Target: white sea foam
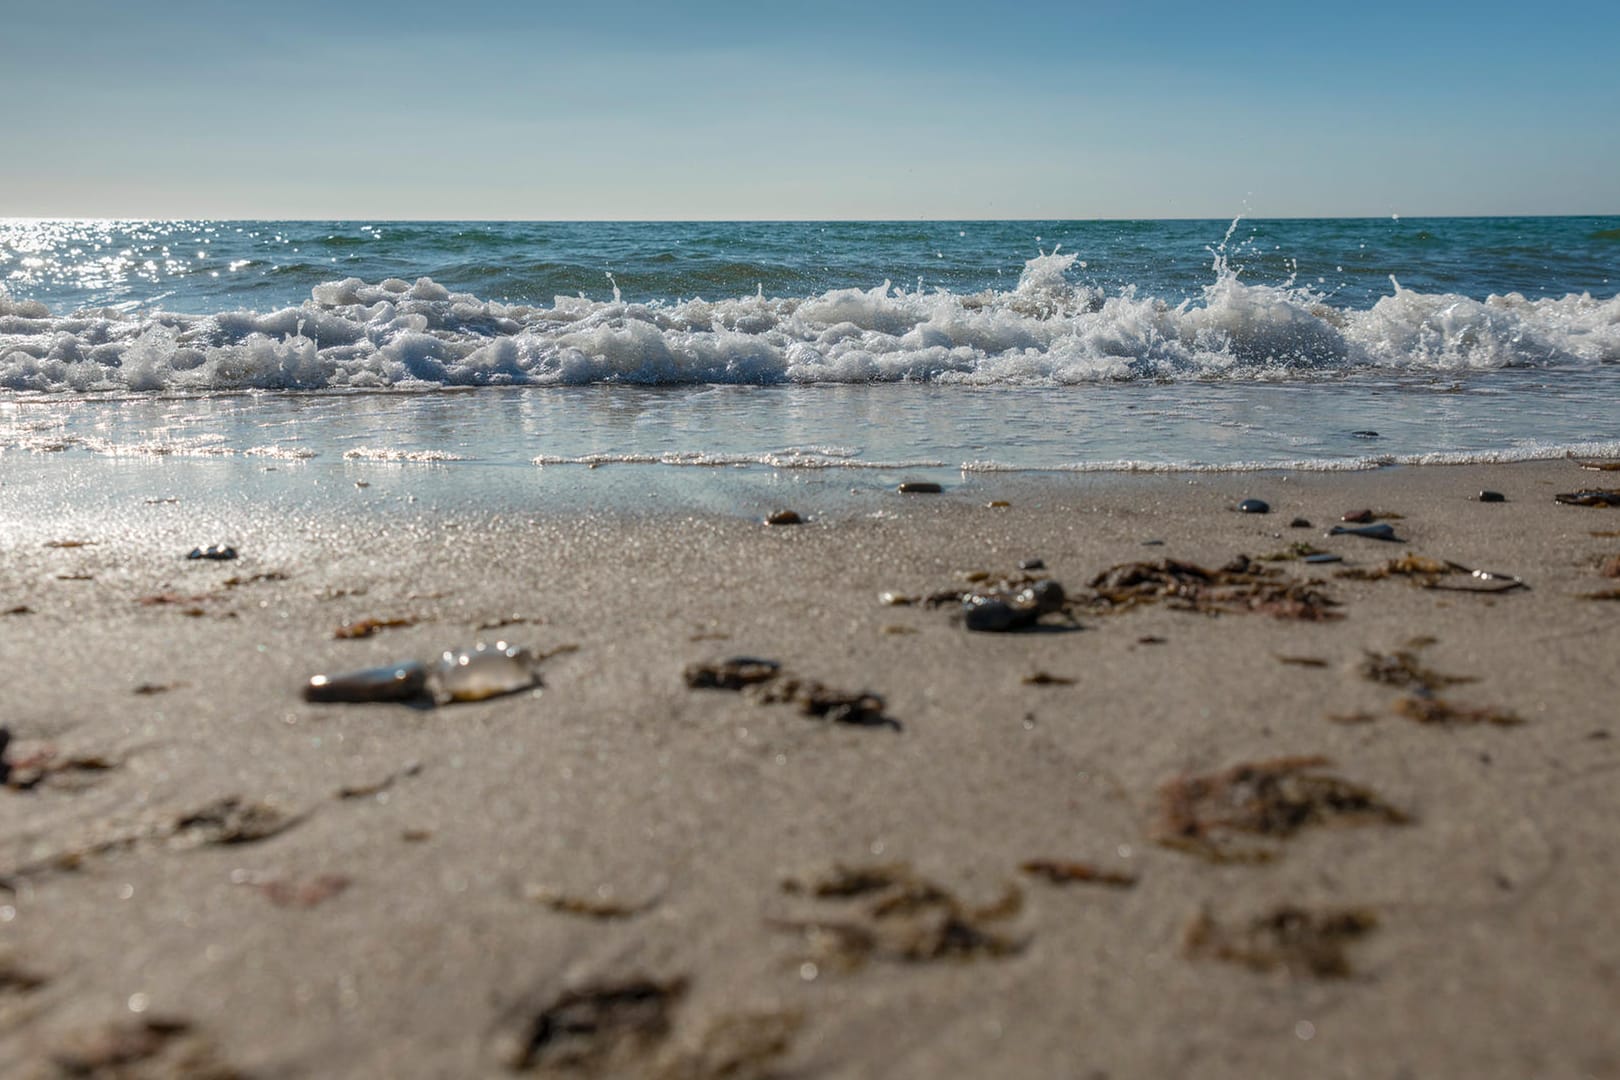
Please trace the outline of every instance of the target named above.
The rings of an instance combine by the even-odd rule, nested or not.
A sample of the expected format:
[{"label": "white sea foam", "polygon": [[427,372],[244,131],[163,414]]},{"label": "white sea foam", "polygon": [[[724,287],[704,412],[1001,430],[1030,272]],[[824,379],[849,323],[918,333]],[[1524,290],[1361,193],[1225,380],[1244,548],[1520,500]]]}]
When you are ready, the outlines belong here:
[{"label": "white sea foam", "polygon": [[790,450],[774,452],[750,453],[729,453],[696,451],[655,454],[635,453],[601,453],[575,456],[539,455],[532,459],[533,464],[541,466],[580,466],[595,467],[613,464],[658,465],[705,468],[760,466],[776,469],[822,469],[897,470],[945,468],[949,464],[939,460],[880,461],[858,459],[853,452],[836,455]]},{"label": "white sea foam", "polygon": [[344,460],[396,463],[446,463],[468,460],[463,456],[449,451],[431,450],[406,450],[382,447],[357,447],[344,451],[343,456]]},{"label": "white sea foam", "polygon": [[1504,449],[1361,455],[1352,457],[1276,458],[1211,462],[1191,460],[1158,461],[1131,459],[1086,461],[1051,465],[1033,465],[987,460],[968,461],[959,465],[962,473],[1144,473],[1345,472],[1366,471],[1394,466],[1496,464],[1573,458],[1620,459],[1620,441],[1571,443],[1542,443]]},{"label": "white sea foam", "polygon": [[1620,299],[1579,295],[1533,300],[1512,293],[1479,301],[1458,295],[1416,293],[1399,286],[1367,310],[1340,308],[1303,286],[1246,284],[1217,257],[1213,280],[1197,300],[1173,305],[1126,288],[1111,294],[1068,282],[1074,256],[1051,254],[1029,260],[1015,289],[962,295],[881,286],[794,297],[633,303],[558,296],[550,307],[508,305],[450,291],[429,279],[367,283],[355,278],[319,285],[305,304],[270,312],[224,311],[205,316],[104,309],[55,316],[40,303],[0,297],[0,388],[51,393],[190,392],[253,389],[415,389],[483,385],[926,382],[968,385],[1063,384],[1136,379],[1294,379],[1367,371],[1458,373],[1514,367],[1587,367],[1620,362]]}]

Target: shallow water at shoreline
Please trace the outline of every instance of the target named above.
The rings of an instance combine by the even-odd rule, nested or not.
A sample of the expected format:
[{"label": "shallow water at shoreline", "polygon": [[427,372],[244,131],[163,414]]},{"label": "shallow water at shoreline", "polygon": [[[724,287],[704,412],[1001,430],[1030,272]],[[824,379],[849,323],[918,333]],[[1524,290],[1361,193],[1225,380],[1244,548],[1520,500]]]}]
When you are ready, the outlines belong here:
[{"label": "shallow water at shoreline", "polygon": [[403,469],[415,494],[456,498],[536,485],[618,505],[644,489],[702,505],[725,473],[854,488],[916,474],[942,480],[995,473],[1374,469],[1383,465],[1620,454],[1620,310],[1620,245],[1607,218],[1394,221],[696,224],[0,223],[0,265],[12,293],[0,297],[0,463],[14,474],[30,454],[111,459],[240,459],[217,474],[276,468],[366,482],[367,470]]}]

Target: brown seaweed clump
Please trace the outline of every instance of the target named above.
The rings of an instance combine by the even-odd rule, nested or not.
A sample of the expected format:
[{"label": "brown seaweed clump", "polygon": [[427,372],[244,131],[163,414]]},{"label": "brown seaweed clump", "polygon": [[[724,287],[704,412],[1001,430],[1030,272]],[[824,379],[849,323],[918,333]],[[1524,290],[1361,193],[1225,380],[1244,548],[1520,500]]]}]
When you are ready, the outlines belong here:
[{"label": "brown seaweed clump", "polygon": [[1312,910],[1292,905],[1284,905],[1234,925],[1222,925],[1206,911],[1195,918],[1185,931],[1184,948],[1189,957],[1214,959],[1263,972],[1283,970],[1296,977],[1343,978],[1351,974],[1346,947],[1377,928],[1377,918],[1370,910],[1355,908]]},{"label": "brown seaweed clump", "polygon": [[1418,587],[1442,590],[1493,593],[1528,588],[1521,578],[1508,574],[1473,569],[1450,560],[1438,560],[1408,552],[1374,567],[1355,567],[1340,571],[1334,576],[1348,580],[1381,580],[1396,576],[1407,577]]},{"label": "brown seaweed clump", "polygon": [[1387,654],[1366,651],[1360,669],[1361,674],[1370,681],[1403,688],[1414,688],[1425,694],[1430,694],[1447,686],[1475,682],[1477,678],[1443,674],[1423,666],[1414,651],[1397,650]]},{"label": "brown seaweed clump", "polygon": [[1398,714],[1419,723],[1430,725],[1448,726],[1489,724],[1503,726],[1517,726],[1524,722],[1522,717],[1510,710],[1486,706],[1482,707],[1459,706],[1439,697],[1428,694],[1418,694],[1401,698],[1394,707]]},{"label": "brown seaweed clump", "polygon": [[154,1016],[127,1022],[114,1023],[65,1043],[51,1054],[51,1062],[61,1076],[117,1079],[149,1077],[184,1077],[188,1080],[240,1080],[245,1075],[221,1060],[210,1043],[194,1032],[188,1020]]},{"label": "brown seaweed clump", "polygon": [[351,640],[372,637],[384,629],[410,627],[416,625],[416,619],[409,617],[392,617],[384,618],[370,617],[346,624],[337,628],[333,634],[333,638],[341,640],[346,639]]},{"label": "brown seaweed clump", "polygon": [[645,1075],[645,1064],[670,1032],[672,1012],[688,989],[685,978],[662,980],[636,976],[620,981],[596,982],[562,992],[506,1034],[497,1052],[503,1066],[514,1072],[530,1072],[542,1075],[591,1076]]},{"label": "brown seaweed clump", "polygon": [[1241,555],[1219,569],[1210,570],[1193,563],[1172,559],[1114,565],[1089,581],[1092,597],[1082,601],[1093,612],[1108,613],[1127,610],[1140,605],[1162,603],[1171,608],[1213,615],[1228,613],[1263,613],[1279,618],[1324,622],[1342,616],[1332,609],[1339,603],[1317,587],[1317,583],[1279,577],[1277,571]]},{"label": "brown seaweed clump", "polygon": [[1022,891],[1010,884],[1001,899],[984,906],[969,905],[941,885],[922,877],[904,863],[848,867],[840,865],[810,881],[788,880],[781,888],[790,895],[800,895],[838,906],[835,914],[771,920],[777,928],[801,932],[809,949],[807,959],[851,972],[874,959],[906,963],[1008,957],[1021,951],[1026,942],[1000,932],[994,925],[1017,915],[1022,908]]},{"label": "brown seaweed clump", "polygon": [[10,730],[0,725],[0,787],[18,791],[30,791],[43,786],[50,786],[78,790],[91,786],[104,774],[117,767],[121,761],[98,754],[62,754],[54,748],[47,746],[26,754],[8,756],[11,740]]},{"label": "brown seaweed clump", "polygon": [[1240,764],[1216,773],[1177,776],[1159,788],[1159,816],[1152,834],[1157,843],[1217,861],[1265,861],[1278,855],[1277,847],[1244,840],[1247,836],[1281,841],[1312,825],[1404,824],[1410,817],[1386,802],[1370,789],[1322,771],[1330,760],[1319,756],[1297,756]]},{"label": "brown seaweed clump", "polygon": [[1620,507],[1620,489],[1604,489],[1588,488],[1569,493],[1560,493],[1553,496],[1556,503],[1589,507]]},{"label": "brown seaweed clump", "polygon": [[659,892],[635,901],[618,901],[604,895],[572,893],[546,885],[531,885],[524,890],[525,898],[559,913],[601,920],[625,919],[647,912],[657,905],[662,896]]},{"label": "brown seaweed clump", "polygon": [[176,818],[171,835],[172,842],[179,846],[222,845],[252,843],[274,836],[298,823],[299,819],[263,803],[246,801],[237,796],[227,796]]},{"label": "brown seaweed clump", "polygon": [[46,977],[21,964],[6,953],[0,953],[0,1000],[7,994],[27,994],[44,987],[49,981]]},{"label": "brown seaweed clump", "polygon": [[801,714],[836,723],[860,726],[882,726],[900,730],[900,723],[885,713],[885,701],[880,695],[865,690],[853,692],[836,689],[818,681],[788,673],[778,661],[749,657],[735,657],[719,662],[690,664],[684,671],[684,681],[692,689],[718,689],[745,692],[758,704],[786,703],[797,706]]},{"label": "brown seaweed clump", "polygon": [[1041,858],[1025,860],[1019,867],[1024,873],[1043,879],[1055,885],[1065,885],[1075,883],[1092,883],[1128,889],[1137,883],[1136,875],[1125,872],[1104,869],[1089,863]]}]

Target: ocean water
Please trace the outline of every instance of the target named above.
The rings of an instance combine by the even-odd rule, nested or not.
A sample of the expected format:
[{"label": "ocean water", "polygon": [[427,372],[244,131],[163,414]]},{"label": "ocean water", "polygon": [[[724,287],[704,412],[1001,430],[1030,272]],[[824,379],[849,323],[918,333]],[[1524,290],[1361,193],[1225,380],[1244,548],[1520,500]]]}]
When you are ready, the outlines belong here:
[{"label": "ocean water", "polygon": [[1620,453],[1620,218],[1387,219],[1344,220],[838,223],[0,222],[0,470],[47,485],[53,461],[148,463],[119,473],[119,483],[159,491],[184,474],[187,483],[242,490],[247,473],[272,470],[326,482],[403,475],[399,490],[641,492],[663,485],[722,488],[718,473],[820,486],[885,485],[901,474],[973,479],[1000,473],[1371,468],[1392,464]]}]

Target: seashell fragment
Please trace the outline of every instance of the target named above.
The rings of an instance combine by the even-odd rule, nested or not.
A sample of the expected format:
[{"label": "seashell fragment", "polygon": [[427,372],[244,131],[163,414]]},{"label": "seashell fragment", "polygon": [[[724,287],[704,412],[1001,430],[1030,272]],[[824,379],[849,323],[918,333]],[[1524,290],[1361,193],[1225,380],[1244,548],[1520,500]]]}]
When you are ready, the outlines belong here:
[{"label": "seashell fragment", "polygon": [[535,670],[535,660],[529,650],[499,641],[492,644],[479,643],[471,650],[446,650],[435,670],[436,696],[440,701],[478,701],[511,693],[538,685],[540,680]]},{"label": "seashell fragment", "polygon": [[310,679],[303,692],[304,699],[311,702],[390,702],[405,701],[420,696],[426,688],[428,672],[424,665],[414,660],[336,675],[317,674]]}]

